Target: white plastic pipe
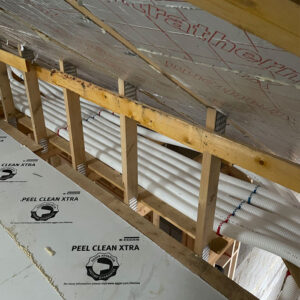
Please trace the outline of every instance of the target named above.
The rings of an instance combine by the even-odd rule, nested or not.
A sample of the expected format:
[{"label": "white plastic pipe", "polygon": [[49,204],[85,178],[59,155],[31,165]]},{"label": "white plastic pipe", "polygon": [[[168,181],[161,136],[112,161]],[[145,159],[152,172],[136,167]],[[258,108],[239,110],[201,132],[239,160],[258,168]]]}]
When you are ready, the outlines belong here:
[{"label": "white plastic pipe", "polygon": [[[229,236],[243,243],[257,247],[265,250],[275,254],[285,259],[298,266],[300,266],[300,252],[299,248],[276,239],[266,236],[245,230],[245,229],[235,225],[227,224],[229,223],[225,223],[221,226],[220,233],[222,235]],[[214,231],[217,231],[220,223],[222,220],[215,217],[214,224]]]},{"label": "white plastic pipe", "polygon": [[297,284],[292,276],[293,275],[288,275],[286,279],[282,290],[278,299],[279,300],[299,300],[300,298],[300,290],[297,285]]},{"label": "white plastic pipe", "polygon": [[[198,197],[201,172],[201,165],[198,163],[142,137],[138,137],[139,184],[167,203],[196,221],[197,215]],[[294,249],[297,244],[300,230],[299,210],[295,210],[285,204],[283,199],[276,194],[270,192],[266,189],[259,188],[256,194],[252,194],[251,205],[244,203],[241,209],[236,212],[235,216],[230,218],[229,224],[222,224],[221,229],[227,228],[245,231],[244,235],[267,237],[266,244],[271,238]],[[82,117],[88,120],[83,121],[83,125],[86,151],[118,171],[122,172],[121,159],[119,117],[112,114],[81,98],[82,106]],[[216,223],[220,221],[233,211],[242,200],[247,201],[255,185],[221,174],[220,179],[216,215]],[[59,135],[69,140],[68,131],[64,129],[66,125],[66,119],[62,91],[43,82],[42,87],[47,99],[43,99],[43,103],[46,125],[50,129],[56,132],[59,128]],[[21,83],[12,84],[17,108],[30,116],[26,97],[22,97],[21,93],[25,94],[24,87]],[[281,248],[277,250],[287,259],[288,255]],[[263,245],[263,249],[274,249],[269,245]],[[232,231],[228,236],[234,237],[236,231]],[[299,255],[293,262],[299,263]],[[257,240],[252,242],[258,244],[262,242]],[[145,134],[143,127],[140,133]],[[51,97],[47,96],[51,90]]]}]

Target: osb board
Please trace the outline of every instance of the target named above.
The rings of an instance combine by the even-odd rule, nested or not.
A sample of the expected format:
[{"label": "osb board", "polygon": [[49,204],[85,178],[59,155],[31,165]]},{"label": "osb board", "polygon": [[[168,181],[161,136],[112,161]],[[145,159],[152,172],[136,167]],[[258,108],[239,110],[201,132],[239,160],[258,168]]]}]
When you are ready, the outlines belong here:
[{"label": "osb board", "polygon": [[[142,53],[147,56],[163,70],[177,79],[180,83],[210,104],[223,111],[240,127],[241,131],[228,126],[227,135],[252,145],[269,150],[288,159],[297,161],[299,156],[299,120],[300,106],[299,101],[300,63],[297,57],[220,19],[185,2],[175,1],[109,1],[85,0],[81,1],[91,12],[113,28],[129,41]],[[3,37],[13,42],[22,42],[35,49],[40,54],[38,58],[53,64],[57,57],[67,58],[78,65],[84,77],[89,77],[116,90],[115,78],[120,77],[155,95],[155,99],[139,95],[140,100],[171,113],[204,125],[205,111],[200,103],[150,67],[141,59],[65,2],[49,1],[14,1],[0,1],[2,9],[0,22]]]}]

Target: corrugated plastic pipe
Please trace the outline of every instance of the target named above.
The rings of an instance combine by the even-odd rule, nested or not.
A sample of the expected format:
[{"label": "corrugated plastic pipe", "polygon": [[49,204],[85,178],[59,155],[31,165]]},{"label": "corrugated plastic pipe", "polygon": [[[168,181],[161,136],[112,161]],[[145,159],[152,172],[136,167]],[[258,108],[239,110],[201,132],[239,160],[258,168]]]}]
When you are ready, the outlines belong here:
[{"label": "corrugated plastic pipe", "polygon": [[[282,206],[283,200],[279,197],[262,188],[256,194],[252,194],[251,205],[243,202],[243,208],[238,211],[224,224],[220,227],[221,221],[231,213],[242,199],[246,202],[255,185],[221,174],[216,213],[216,220],[220,221],[216,230],[223,232],[229,225],[249,233],[275,239],[281,243],[288,242],[287,247],[292,247],[297,241],[299,229],[295,223],[299,223],[298,213],[292,212],[290,207]],[[195,220],[197,216],[198,197],[201,172],[201,165],[183,156],[144,138],[138,137],[139,146],[139,183],[146,189],[178,210]],[[86,151],[121,173],[121,154],[120,139],[119,118],[91,103],[82,99],[82,117],[88,121],[83,121]],[[69,139],[66,127],[66,119],[63,100],[50,100],[42,101],[45,112],[46,126],[59,133],[62,137]],[[14,92],[17,96],[16,106],[27,114],[30,114],[26,100],[18,94],[24,92],[24,87],[19,82]],[[51,98],[62,97],[62,92],[57,90],[53,87],[48,87],[51,92]],[[275,208],[275,216],[270,212],[262,211],[258,206],[271,211]],[[264,222],[256,216],[264,217],[264,213],[268,216]],[[280,255],[288,259],[286,254],[279,249]],[[47,93],[47,88],[44,83],[42,92]],[[294,221],[286,220],[286,216],[291,217]],[[296,261],[299,261],[299,253],[295,252],[297,257]],[[95,114],[101,113],[101,117]],[[274,249],[273,253],[277,253]]]},{"label": "corrugated plastic pipe", "polygon": [[278,300],[299,300],[300,298],[300,290],[292,275],[288,275],[285,282],[282,290],[279,296]]},{"label": "corrugated plastic pipe", "polygon": [[[232,185],[235,185],[246,190],[246,191],[238,190],[239,193],[242,193],[247,196],[247,191],[252,191],[254,189],[255,185],[233,177],[225,174],[220,174],[220,180]],[[269,198],[270,198],[282,204],[286,204],[286,202],[278,195],[270,191],[263,188],[261,188],[257,191],[257,195],[263,196]],[[103,111],[100,115],[111,123],[115,124],[119,128],[120,124],[120,120],[118,116],[107,111]],[[200,180],[200,176],[201,164],[198,163],[187,158],[188,161],[193,163],[189,165],[192,166],[196,168],[196,172],[192,175],[198,179],[199,178]],[[155,140],[155,138],[153,135],[152,139]],[[148,129],[141,128],[143,129],[143,131]],[[157,146],[152,143],[152,146]],[[151,143],[149,140],[147,144]],[[116,129],[116,127],[113,128]]]},{"label": "corrugated plastic pipe", "polygon": [[[299,248],[276,239],[267,236],[252,232],[246,230],[236,225],[232,225],[227,223],[224,223],[220,230],[220,234],[231,237],[243,243],[257,247],[278,255],[283,258],[300,267],[300,261],[299,263],[300,257]],[[214,231],[218,231],[219,224],[223,221],[215,216],[214,225]]]},{"label": "corrugated plastic pipe", "polygon": [[[196,179],[196,184],[194,180],[195,187],[190,186],[186,184],[187,185],[182,185],[182,179],[178,178],[177,179],[181,184],[179,190],[176,186],[174,190],[174,186],[172,185],[169,187],[169,184],[166,188],[171,188],[173,191],[178,192],[181,197],[185,199],[189,199],[191,195],[184,193],[184,190],[189,191],[196,196],[198,195],[198,187],[195,185],[199,182]],[[245,196],[246,196],[250,195],[244,191],[240,189],[235,189],[233,193],[227,185],[222,186],[222,182],[220,185],[220,189],[224,188],[223,189],[223,191],[233,194],[237,193],[239,196],[243,191]],[[119,141],[119,132],[116,132],[116,137],[118,138],[113,141],[116,143],[120,142]],[[198,203],[197,199],[195,199],[192,203],[195,208],[196,208]],[[109,134],[108,138],[113,138],[111,137],[112,133],[111,128],[109,128],[110,132],[107,134]],[[163,165],[165,161],[161,161],[155,164],[161,166],[162,163]],[[101,128],[102,132],[102,134],[105,128],[104,124],[101,124]],[[167,179],[171,175],[163,173]],[[151,154],[155,154],[156,153],[152,151],[154,149],[151,149]],[[184,175],[190,175],[190,170],[191,169],[187,170],[189,173]],[[91,119],[88,121],[95,123],[95,121]],[[149,168],[149,165],[152,166],[150,162],[150,165],[148,160],[147,164]],[[164,168],[168,168],[170,169],[171,168],[165,165],[164,166]],[[165,170],[160,170],[159,174],[161,175],[161,173]],[[165,155],[164,159],[165,160],[169,159]],[[91,134],[93,135],[93,136],[98,133],[95,132]],[[120,147],[118,144],[118,149],[120,153]],[[116,145],[110,145],[115,148],[116,148]],[[160,152],[157,156],[162,156]],[[153,158],[152,156],[151,161],[153,164]],[[184,168],[186,165],[182,164]],[[174,183],[174,180],[172,180],[172,183]],[[88,127],[88,124],[84,124],[87,125]],[[97,124],[93,124],[96,125],[97,127]],[[101,137],[100,140],[102,139]]]},{"label": "corrugated plastic pipe", "polygon": [[[291,207],[285,206],[278,202],[277,199],[273,202],[274,199],[261,195],[258,193],[252,196],[251,203],[257,206],[274,212],[275,213],[287,216],[297,223],[300,223],[299,211]],[[229,176],[221,176],[219,184],[219,190],[224,192],[235,196],[240,199],[247,200],[249,197],[249,191],[228,182]],[[184,170],[189,173],[187,175],[187,180],[195,186],[190,188],[188,188],[193,195],[198,195],[198,189],[200,177],[200,172],[189,166],[189,169]],[[115,129],[115,132],[116,137],[120,138],[119,132],[116,129],[116,128],[111,127],[110,132],[108,131],[110,135],[114,134],[111,129]],[[179,168],[186,167],[181,161],[175,163]],[[106,125],[102,123],[99,129],[103,131],[107,130]],[[153,149],[149,150],[152,157],[156,155],[156,151]],[[169,160],[168,156],[164,156],[163,158],[166,162]],[[138,142],[144,142],[140,137]],[[251,185],[252,191],[256,185]],[[191,180],[190,176],[194,176],[194,180]],[[237,183],[237,180],[233,180],[233,183]],[[95,121],[91,120],[96,127]],[[94,118],[98,121],[98,116]],[[155,147],[162,147],[158,145],[155,145]],[[163,155],[160,152],[158,155],[159,156]],[[141,147],[141,143],[139,143],[139,148]],[[263,193],[266,195],[265,190]],[[146,151],[148,149],[143,149]],[[226,178],[226,181],[223,179]],[[149,147],[149,140],[148,145]],[[199,179],[198,181],[197,176]]]}]

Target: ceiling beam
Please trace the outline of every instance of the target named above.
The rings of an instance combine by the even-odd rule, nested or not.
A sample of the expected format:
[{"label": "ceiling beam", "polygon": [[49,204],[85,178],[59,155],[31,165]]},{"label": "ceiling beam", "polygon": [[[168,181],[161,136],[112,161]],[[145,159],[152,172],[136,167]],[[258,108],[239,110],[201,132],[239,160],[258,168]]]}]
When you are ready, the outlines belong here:
[{"label": "ceiling beam", "polygon": [[249,32],[267,41],[300,57],[300,4],[298,0],[221,0],[187,0],[187,1],[200,8],[235,25],[240,28]]}]

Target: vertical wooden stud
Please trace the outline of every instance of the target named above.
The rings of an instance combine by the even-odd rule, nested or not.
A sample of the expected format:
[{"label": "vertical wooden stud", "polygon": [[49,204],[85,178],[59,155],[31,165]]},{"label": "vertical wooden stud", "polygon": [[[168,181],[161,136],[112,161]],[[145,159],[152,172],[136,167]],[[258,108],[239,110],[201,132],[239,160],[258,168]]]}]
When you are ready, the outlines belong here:
[{"label": "vertical wooden stud", "polygon": [[[123,115],[121,115],[120,118],[121,141],[122,155],[122,175],[124,186],[124,202],[129,205],[132,209],[136,210],[137,206],[138,188],[138,167],[137,144],[137,122]],[[136,97],[136,88],[120,79],[119,78],[118,83],[119,95],[134,98]]]},{"label": "vertical wooden stud", "polygon": [[[212,155],[204,151],[203,155],[200,187],[197,222],[196,226],[195,251],[197,254],[202,255],[204,249],[212,238],[213,236],[213,226],[215,211],[218,188],[219,174],[220,173],[221,161],[219,158]],[[220,131],[225,129],[226,123],[226,117],[215,110],[211,108],[207,108],[206,127],[213,131]]]},{"label": "vertical wooden stud", "polygon": [[[80,99],[79,95],[65,88],[63,89],[64,95],[64,99],[66,111],[68,131],[69,135],[71,155],[72,159],[72,165],[74,169],[85,175],[86,175],[85,154],[84,142],[84,138],[82,124],[81,110],[80,103]],[[59,63],[60,67],[60,71],[75,76],[77,75],[76,67],[60,59]]]},{"label": "vertical wooden stud", "polygon": [[16,127],[16,113],[14,105],[13,98],[7,71],[7,67],[5,63],[0,62],[0,93],[1,97],[4,116],[7,122]]},{"label": "vertical wooden stud", "polygon": [[[43,112],[42,103],[40,93],[38,80],[36,72],[34,68],[30,68],[28,72],[23,72],[24,80],[30,111],[33,130],[35,142],[43,146],[44,148],[44,152],[48,152],[48,146],[47,135],[44,117]],[[19,46],[19,55],[25,59],[32,60],[34,56],[32,51],[27,48]]]},{"label": "vertical wooden stud", "polygon": [[160,228],[160,215],[154,211],[152,213],[152,221],[154,226]]}]

